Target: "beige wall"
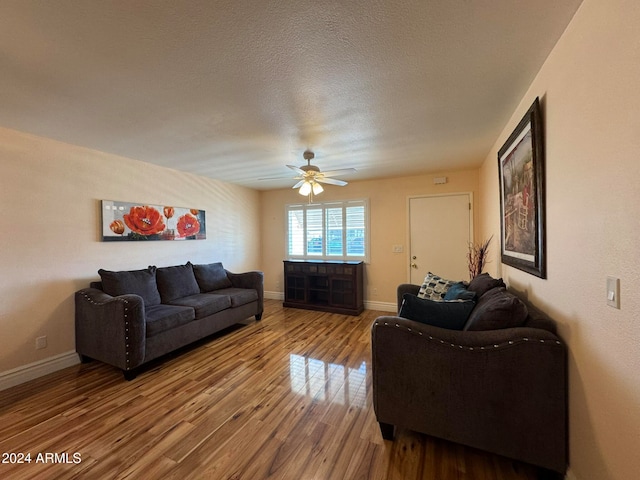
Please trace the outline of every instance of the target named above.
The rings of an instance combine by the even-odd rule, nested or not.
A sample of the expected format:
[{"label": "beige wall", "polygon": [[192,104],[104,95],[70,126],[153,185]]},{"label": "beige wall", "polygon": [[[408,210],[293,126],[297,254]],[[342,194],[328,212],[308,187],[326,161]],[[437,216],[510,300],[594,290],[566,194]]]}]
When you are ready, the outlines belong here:
[{"label": "beige wall", "polygon": [[[0,373],[74,350],[74,315],[73,292],[97,277],[97,269],[139,269],[149,265],[166,266],[190,261],[202,263],[221,261],[233,272],[260,268],[259,230],[260,224],[258,192],[228,184],[5,129],[0,129],[0,164],[2,168],[0,194],[1,214],[0,281]],[[207,239],[202,241],[169,242],[101,243],[100,199],[193,207],[206,210]],[[35,337],[46,335],[49,347],[35,351]]]},{"label": "beige wall", "polygon": [[[497,192],[497,151],[535,98],[541,97],[546,135],[547,238],[548,280],[542,280],[507,266],[498,269],[494,261],[494,273],[501,274],[507,283],[521,291],[561,323],[560,332],[570,349],[570,477],[582,480],[628,480],[637,478],[640,470],[640,245],[640,87],[640,2],[585,0],[488,156],[480,172],[482,214],[480,218],[482,235],[499,234],[499,206]],[[606,306],[606,275],[613,275],[621,278],[621,310]]]},{"label": "beige wall", "polygon": [[[477,193],[477,170],[464,171],[437,172],[437,174],[366,181],[352,182],[346,187],[327,186],[321,196],[317,197],[318,201],[361,199],[369,199],[371,256],[370,263],[365,266],[365,301],[395,304],[397,284],[408,281],[408,246],[407,202],[409,196],[432,195],[442,193],[473,192],[474,198]],[[282,262],[285,257],[285,205],[306,200],[295,191],[289,188],[281,190],[261,192],[261,207],[263,219],[262,242],[263,267],[265,274],[265,290],[272,292],[282,292],[284,283]],[[433,177],[447,176],[449,183],[442,185],[433,185]],[[404,253],[392,253],[392,245],[403,245]]]}]

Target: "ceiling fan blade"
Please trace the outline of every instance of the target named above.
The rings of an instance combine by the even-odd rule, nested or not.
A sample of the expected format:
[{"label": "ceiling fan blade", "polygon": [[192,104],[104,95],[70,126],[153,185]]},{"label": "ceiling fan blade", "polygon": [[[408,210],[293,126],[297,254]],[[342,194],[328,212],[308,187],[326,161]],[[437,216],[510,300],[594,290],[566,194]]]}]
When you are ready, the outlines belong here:
[{"label": "ceiling fan blade", "polygon": [[340,186],[344,186],[348,184],[348,182],[331,178],[321,177],[317,177],[314,179],[318,182],[322,183],[335,185]]},{"label": "ceiling fan blade", "polygon": [[305,182],[305,180],[302,180],[300,181],[293,186],[292,189],[296,189],[303,185]]},{"label": "ceiling fan blade", "polygon": [[291,165],[285,165],[289,168],[297,173],[301,175],[304,175],[305,173],[305,171],[295,166]]},{"label": "ceiling fan blade", "polygon": [[356,172],[356,168],[345,168],[347,169],[342,169],[323,172],[321,173],[326,177],[327,177],[346,174]]}]

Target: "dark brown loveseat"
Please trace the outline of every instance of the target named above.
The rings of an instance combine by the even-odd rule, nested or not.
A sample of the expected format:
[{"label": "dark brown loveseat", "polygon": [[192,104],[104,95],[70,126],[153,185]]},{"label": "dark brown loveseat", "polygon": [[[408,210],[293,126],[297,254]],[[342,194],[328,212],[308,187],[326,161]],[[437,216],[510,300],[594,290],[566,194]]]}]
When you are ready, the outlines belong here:
[{"label": "dark brown loveseat", "polygon": [[142,270],[116,272],[100,270],[101,282],[91,282],[90,288],[83,289],[75,293],[75,306],[76,350],[83,361],[95,359],[122,369],[127,380],[134,378],[140,366],[152,360],[253,316],[260,321],[263,311],[263,273],[258,271],[242,273],[232,273],[223,268],[222,264],[193,265],[189,262],[185,265],[158,268],[152,266]]},{"label": "dark brown loveseat", "polygon": [[[396,316],[380,316],[372,324],[372,348],[373,402],[376,416],[385,439],[393,439],[395,427],[401,427],[512,458],[564,474],[567,466],[567,354],[565,345],[556,333],[554,322],[534,312],[529,308],[522,326],[488,330],[455,330],[438,327]],[[404,284],[398,287],[399,308],[404,293],[416,294],[420,286]],[[506,290],[502,288],[479,293],[496,295]],[[474,308],[484,308],[481,295]]]}]

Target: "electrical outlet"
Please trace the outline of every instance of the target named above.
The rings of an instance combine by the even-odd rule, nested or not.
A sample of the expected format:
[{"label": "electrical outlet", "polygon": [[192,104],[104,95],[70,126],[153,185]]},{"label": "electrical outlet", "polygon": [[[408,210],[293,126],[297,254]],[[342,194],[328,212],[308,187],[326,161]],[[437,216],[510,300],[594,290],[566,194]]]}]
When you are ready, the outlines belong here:
[{"label": "electrical outlet", "polygon": [[35,348],[38,349],[43,349],[47,347],[47,337],[45,336],[39,336],[41,337],[37,337],[35,343]]}]

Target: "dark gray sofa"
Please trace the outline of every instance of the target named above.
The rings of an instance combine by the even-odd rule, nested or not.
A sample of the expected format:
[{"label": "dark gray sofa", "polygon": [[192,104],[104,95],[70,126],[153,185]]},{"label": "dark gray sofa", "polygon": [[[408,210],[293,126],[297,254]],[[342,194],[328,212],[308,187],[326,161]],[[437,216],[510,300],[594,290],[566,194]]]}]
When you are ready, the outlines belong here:
[{"label": "dark gray sofa", "polygon": [[122,369],[127,380],[136,377],[138,367],[152,360],[253,316],[260,321],[263,311],[263,273],[258,271],[242,273],[232,273],[223,268],[222,264],[194,265],[189,262],[185,265],[158,268],[152,266],[142,270],[116,272],[99,270],[101,282],[91,282],[91,286],[75,293],[76,350],[83,361],[95,359]]},{"label": "dark gray sofa", "polygon": [[[396,427],[402,427],[518,460],[564,474],[567,466],[567,353],[565,345],[556,333],[554,322],[528,306],[521,324],[507,328],[453,330],[395,316],[380,316],[372,325],[372,351],[373,405],[384,439],[393,439]],[[495,286],[481,292],[474,309],[484,309],[483,315],[493,315],[489,307],[507,290]],[[420,286],[404,284],[398,287],[398,309],[405,293],[417,294]],[[499,310],[514,299],[499,298]],[[494,296],[493,301],[483,300],[483,295]],[[504,317],[505,309],[494,317]]]}]

